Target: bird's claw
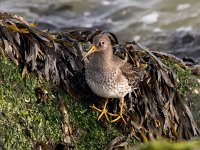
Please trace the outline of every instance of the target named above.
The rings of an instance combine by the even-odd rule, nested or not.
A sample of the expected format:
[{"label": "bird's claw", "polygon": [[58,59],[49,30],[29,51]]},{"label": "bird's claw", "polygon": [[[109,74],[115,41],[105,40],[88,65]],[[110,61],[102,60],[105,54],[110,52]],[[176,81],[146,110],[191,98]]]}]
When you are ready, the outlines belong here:
[{"label": "bird's claw", "polygon": [[[94,103],[91,107],[91,108],[96,110],[100,112],[101,112],[101,113],[98,118],[99,121],[103,116],[104,114],[108,122],[109,120],[107,113],[107,109],[106,109],[108,101],[108,99],[106,99],[106,101],[104,105],[102,110],[94,106]],[[112,114],[110,113],[108,113],[108,114]]]},{"label": "bird's claw", "polygon": [[110,122],[115,122],[119,120],[121,118],[126,125],[127,123],[124,118],[123,115],[123,111],[124,101],[122,101],[122,103],[120,107],[120,111],[119,114],[115,114],[109,113],[107,109],[106,109],[108,101],[108,99],[106,99],[106,101],[104,105],[102,110],[98,108],[93,104],[94,105],[90,106],[91,108],[96,110],[100,112],[101,112],[101,113],[98,118],[99,121],[105,114],[105,119],[106,117],[107,121],[110,121],[108,115],[116,117],[118,118],[116,118]]},{"label": "bird's claw", "polygon": [[119,120],[121,118],[123,122],[127,125],[127,123],[124,118],[122,114],[116,114],[118,117],[110,122],[115,122]]}]

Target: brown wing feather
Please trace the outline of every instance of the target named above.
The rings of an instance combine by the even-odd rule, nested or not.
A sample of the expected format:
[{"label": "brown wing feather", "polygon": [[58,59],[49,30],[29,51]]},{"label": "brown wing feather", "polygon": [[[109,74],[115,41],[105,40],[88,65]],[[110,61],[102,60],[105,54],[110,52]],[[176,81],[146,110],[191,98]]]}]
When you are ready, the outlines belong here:
[{"label": "brown wing feather", "polygon": [[137,88],[139,82],[142,81],[144,74],[145,70],[144,72],[144,69],[139,69],[141,68],[134,67],[129,63],[128,63],[125,61],[116,56],[114,56],[115,62],[120,68],[123,75],[127,78],[128,82],[128,84],[134,88]]},{"label": "brown wing feather", "polygon": [[143,80],[142,79],[144,74],[144,70],[136,67],[134,67],[130,64],[129,63],[125,63],[124,65],[120,67],[122,74],[127,78],[128,82],[129,85],[133,87],[131,88],[137,88],[139,82]]}]

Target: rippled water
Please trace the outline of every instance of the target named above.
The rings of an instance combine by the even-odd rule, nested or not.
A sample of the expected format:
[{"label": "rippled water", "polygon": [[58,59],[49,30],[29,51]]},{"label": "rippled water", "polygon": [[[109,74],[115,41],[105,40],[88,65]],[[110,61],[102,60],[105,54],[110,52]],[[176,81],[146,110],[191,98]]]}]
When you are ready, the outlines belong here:
[{"label": "rippled water", "polygon": [[0,0],[0,11],[13,12],[20,15],[24,17],[30,21],[37,21],[40,27],[50,27],[51,30],[62,30],[67,27],[92,27],[94,26],[104,28],[115,33],[119,37],[120,41],[124,41],[137,40],[141,41],[146,38],[161,33],[171,34],[172,32],[183,31],[194,31],[200,29],[200,18],[199,20],[200,12],[200,0],[104,0],[100,1],[94,0],[36,0]]}]

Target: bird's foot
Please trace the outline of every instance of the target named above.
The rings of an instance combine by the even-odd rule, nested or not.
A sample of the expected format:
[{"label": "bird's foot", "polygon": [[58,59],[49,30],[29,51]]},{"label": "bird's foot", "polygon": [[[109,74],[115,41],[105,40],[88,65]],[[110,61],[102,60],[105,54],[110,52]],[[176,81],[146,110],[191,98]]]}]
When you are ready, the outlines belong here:
[{"label": "bird's foot", "polygon": [[110,114],[113,116],[119,116],[117,118],[111,121],[111,122],[115,122],[119,120],[121,118],[124,123],[127,124],[127,123],[124,118],[123,115],[123,111],[124,101],[123,99],[120,107],[120,111],[119,114]]},{"label": "bird's foot", "polygon": [[122,114],[123,113],[118,113],[120,114],[115,114],[112,116],[119,116],[117,118],[111,121],[111,122],[115,122],[119,120],[121,118],[124,123],[127,124],[127,123],[124,118]]},{"label": "bird's foot", "polygon": [[123,111],[124,101],[122,101],[122,103],[120,107],[120,111],[119,114],[113,114],[109,112],[108,111],[106,108],[107,107],[108,99],[106,99],[106,101],[104,105],[102,110],[98,108],[95,106],[94,107],[94,103],[91,107],[91,108],[96,110],[100,112],[101,112],[101,113],[98,118],[99,121],[104,115],[108,122],[109,121],[110,121],[108,115],[115,117],[118,117],[110,122],[114,122],[115,122],[119,120],[121,118],[126,125],[127,123],[124,118],[123,115]]},{"label": "bird's foot", "polygon": [[108,99],[109,98],[107,98],[102,110],[98,108],[93,105],[92,104],[91,108],[96,110],[100,112],[101,112],[101,113],[98,118],[99,121],[105,114],[105,118],[107,119],[108,122],[109,120],[108,114],[112,116],[115,114],[113,114],[108,112],[106,108],[107,107]]},{"label": "bird's foot", "polygon": [[96,110],[100,112],[101,112],[101,113],[98,118],[99,121],[103,116],[104,114],[105,116],[105,118],[109,121],[108,115],[107,114],[107,110],[105,106],[105,104],[102,110],[93,105],[92,104],[91,108]]}]

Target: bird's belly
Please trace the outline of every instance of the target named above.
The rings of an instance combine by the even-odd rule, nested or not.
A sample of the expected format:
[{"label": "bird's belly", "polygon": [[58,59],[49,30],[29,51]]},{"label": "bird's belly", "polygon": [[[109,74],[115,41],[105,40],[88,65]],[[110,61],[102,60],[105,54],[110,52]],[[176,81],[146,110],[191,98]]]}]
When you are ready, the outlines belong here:
[{"label": "bird's belly", "polygon": [[102,97],[111,98],[120,98],[124,97],[127,93],[131,92],[131,87],[127,85],[122,84],[110,83],[109,82],[104,84],[101,83],[103,82],[99,82],[87,81],[87,83],[93,92],[98,95]]}]

